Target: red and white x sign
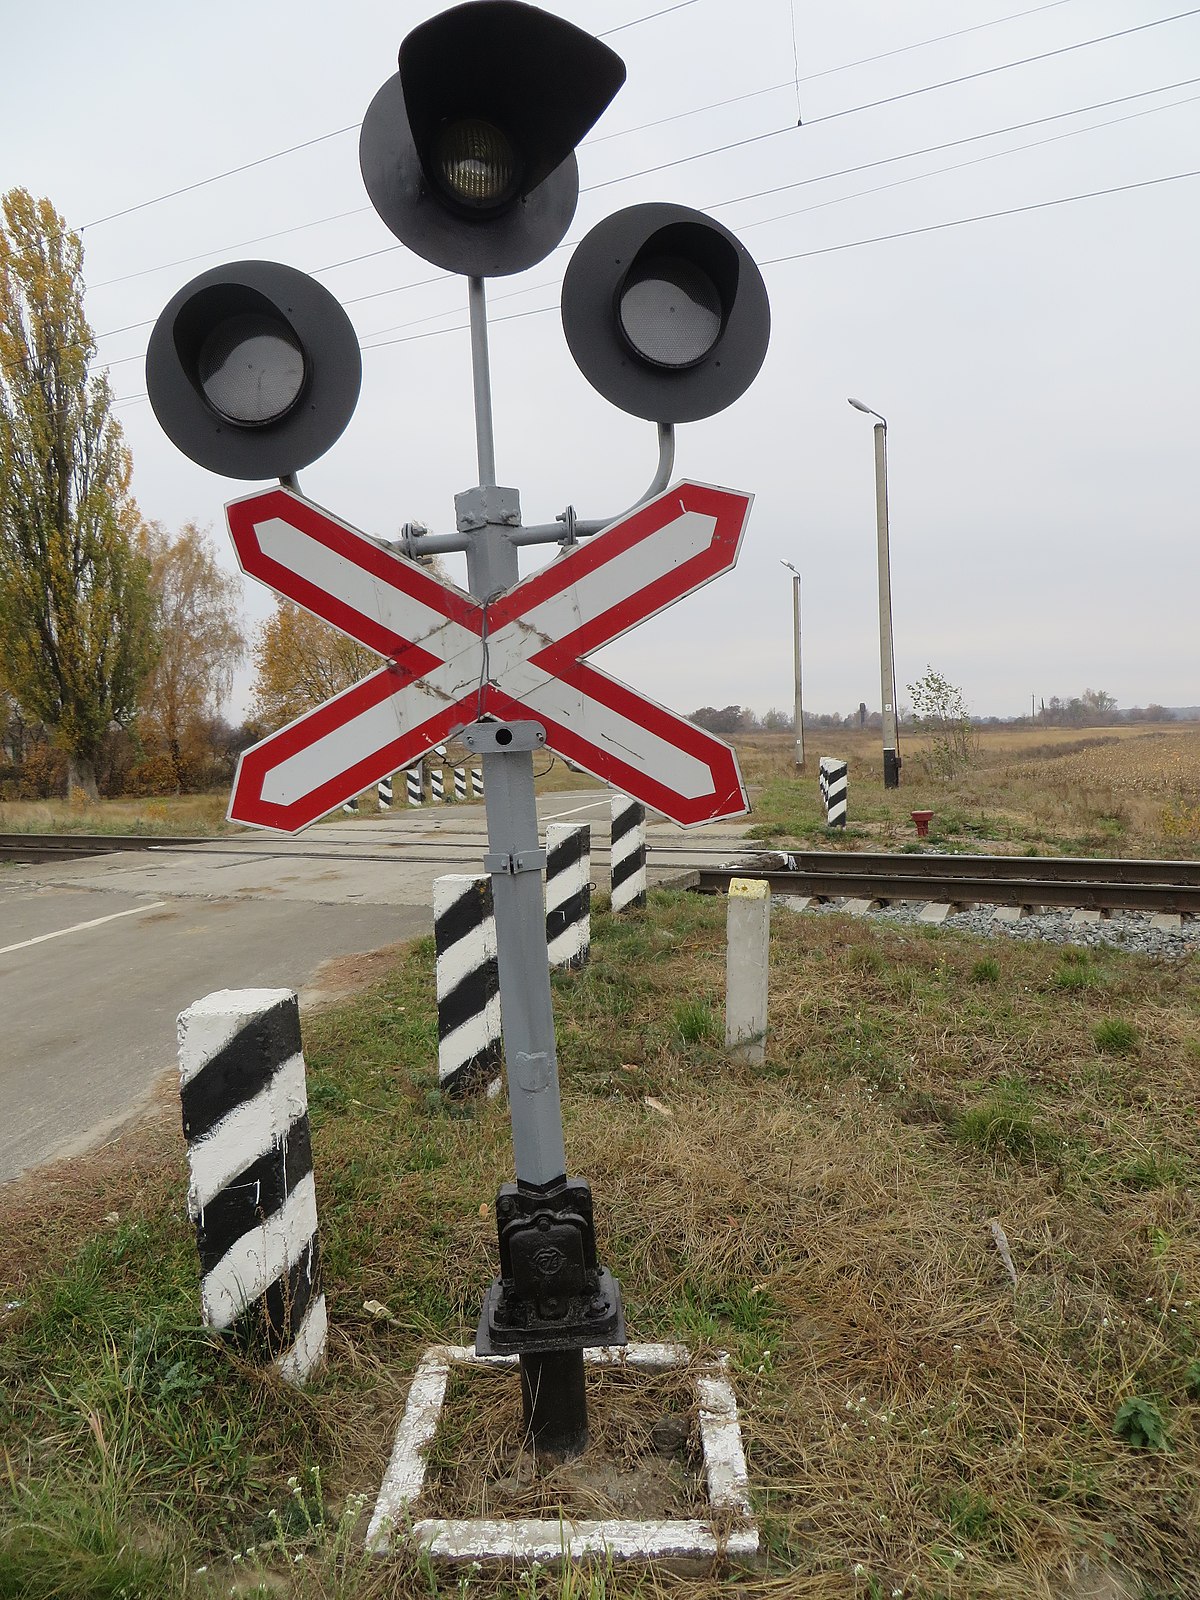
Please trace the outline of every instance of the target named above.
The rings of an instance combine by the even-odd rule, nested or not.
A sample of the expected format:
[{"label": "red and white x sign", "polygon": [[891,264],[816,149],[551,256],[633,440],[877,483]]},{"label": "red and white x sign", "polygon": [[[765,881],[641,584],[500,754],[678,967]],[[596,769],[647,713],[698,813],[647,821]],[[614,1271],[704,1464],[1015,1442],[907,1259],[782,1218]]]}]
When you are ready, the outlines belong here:
[{"label": "red and white x sign", "polygon": [[749,810],[732,748],[585,662],[583,658],[734,565],[753,497],[685,480],[486,604],[383,547],[282,486],[229,504],[226,514],[242,570],[386,658],[380,669],[244,752],[239,763],[228,816],[248,824],[294,833],[480,718],[534,720],[545,728],[549,748],[686,827]]}]

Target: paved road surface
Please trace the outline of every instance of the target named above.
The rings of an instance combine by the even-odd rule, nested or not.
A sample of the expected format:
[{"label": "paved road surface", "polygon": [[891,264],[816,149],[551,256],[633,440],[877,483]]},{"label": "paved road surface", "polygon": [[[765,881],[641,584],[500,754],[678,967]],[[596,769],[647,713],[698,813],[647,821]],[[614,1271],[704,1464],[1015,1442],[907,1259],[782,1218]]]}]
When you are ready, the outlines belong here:
[{"label": "paved road surface", "polygon": [[[174,1066],[176,1015],[195,1000],[220,988],[321,986],[319,968],[332,959],[408,940],[431,931],[432,881],[446,872],[481,871],[485,823],[482,806],[456,806],[320,826],[292,839],[252,831],[190,851],[117,854],[63,864],[0,868],[0,1182],[51,1157],[74,1153],[98,1141],[147,1098],[158,1075]],[[582,790],[539,797],[541,819],[591,821],[594,850],[607,845],[608,792]],[[697,835],[660,820],[650,826],[658,877],[669,877],[671,862],[685,863]],[[702,842],[736,851],[738,828],[718,824]],[[418,863],[396,859],[415,850],[424,858]]]}]

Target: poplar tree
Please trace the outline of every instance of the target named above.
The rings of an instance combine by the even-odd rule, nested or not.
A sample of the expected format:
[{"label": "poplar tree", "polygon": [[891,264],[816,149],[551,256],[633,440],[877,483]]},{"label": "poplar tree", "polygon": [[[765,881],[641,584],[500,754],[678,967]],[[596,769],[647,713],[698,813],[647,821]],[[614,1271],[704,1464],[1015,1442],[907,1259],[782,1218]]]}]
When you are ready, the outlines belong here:
[{"label": "poplar tree", "polygon": [[136,713],[139,686],[153,662],[154,650],[146,561],[136,545],[141,520],[130,492],[131,460],[113,413],[107,376],[92,370],[96,343],[83,311],[82,244],[49,202],[17,188],[0,199],[0,679],[28,716],[46,724],[68,755],[69,786],[96,797],[96,761],[111,725],[128,725]]}]

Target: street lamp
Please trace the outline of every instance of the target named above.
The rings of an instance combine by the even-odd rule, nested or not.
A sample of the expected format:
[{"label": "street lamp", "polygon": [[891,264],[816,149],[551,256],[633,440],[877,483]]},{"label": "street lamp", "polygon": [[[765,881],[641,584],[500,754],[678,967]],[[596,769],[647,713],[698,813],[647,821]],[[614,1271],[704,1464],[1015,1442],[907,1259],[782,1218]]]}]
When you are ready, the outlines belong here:
[{"label": "street lamp", "polygon": [[803,729],[801,654],[801,574],[790,562],[781,559],[781,563],[793,574],[794,665],[794,718],[795,740],[795,766],[802,771],[805,763],[804,752]]},{"label": "street lamp", "polygon": [[899,788],[901,761],[898,750],[895,698],[895,671],[893,650],[887,488],[886,444],[887,422],[883,416],[860,400],[850,397],[847,402],[856,409],[877,418],[874,429],[878,559],[878,579],[884,788]]}]

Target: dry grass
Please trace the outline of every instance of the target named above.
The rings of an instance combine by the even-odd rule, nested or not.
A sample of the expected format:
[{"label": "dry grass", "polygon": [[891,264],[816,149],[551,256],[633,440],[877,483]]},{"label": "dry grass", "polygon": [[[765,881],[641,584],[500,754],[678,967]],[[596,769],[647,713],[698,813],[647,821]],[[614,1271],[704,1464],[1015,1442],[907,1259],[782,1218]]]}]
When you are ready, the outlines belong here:
[{"label": "dry grass", "polygon": [[934,811],[933,839],[943,847],[966,844],[986,851],[1194,857],[1200,850],[1200,723],[1162,726],[1130,725],[1098,729],[1028,728],[981,729],[979,763],[953,780],[933,779],[922,765],[922,740],[902,736],[903,782],[895,792],[882,789],[882,758],[878,732],[841,731],[806,738],[807,770],[798,781],[790,735],[753,735],[737,743],[752,790],[755,823],[764,836],[802,839],[824,830],[817,797],[817,761],[822,754],[843,756],[850,764],[849,842],[868,841],[865,847],[892,848],[915,839],[911,810]]},{"label": "dry grass", "polygon": [[60,833],[206,835],[239,830],[224,821],[229,797],[224,789],[220,794],[168,796],[151,799],[121,798],[87,802],[81,795],[72,800],[23,801],[0,801],[0,832],[21,833]]},{"label": "dry grass", "polygon": [[[1189,1600],[1200,1592],[1200,1201],[1195,1190],[1200,1052],[1200,976],[1197,965],[851,922],[775,914],[771,1034],[764,1068],[745,1068],[692,1022],[698,1007],[721,1016],[723,904],[660,894],[644,918],[596,918],[592,964],[555,980],[568,1152],[595,1191],[603,1257],[623,1281],[631,1336],[729,1349],[768,1567],[685,1582],[634,1570],[571,1579],[594,1596],[841,1600],[923,1596],[946,1600]],[[374,1494],[416,1355],[428,1342],[468,1340],[496,1257],[491,1202],[512,1161],[505,1106],[492,1103],[463,1118],[431,1105],[430,950],[421,945],[369,996],[310,1021],[305,1032],[333,1343],[328,1376],[299,1398],[245,1371],[221,1350],[192,1351],[183,1334],[195,1312],[194,1254],[184,1215],[177,1135],[163,1132],[70,1169],[52,1191],[6,1193],[0,1273],[26,1305],[0,1329],[0,1434],[16,1486],[94,1509],[100,1424],[126,1548],[169,1552],[153,1583],[118,1567],[127,1596],[224,1596],[245,1566],[231,1560],[253,1543],[274,1595],[565,1597],[561,1577],[438,1578],[406,1558],[372,1567],[351,1554],[356,1493]],[[596,1483],[522,1479],[510,1392],[462,1389],[435,1457],[440,1487],[461,1505],[507,1504],[588,1513]],[[81,1559],[69,1588],[4,1589],[6,1570],[30,1580],[31,1563],[0,1515],[0,1594],[116,1596]],[[265,1514],[316,1464],[323,1487],[288,1536],[305,1563],[285,1565]],[[1113,1434],[1118,1408],[1135,1397],[1161,1414],[1168,1448],[1140,1448]],[[644,1461],[646,1415],[612,1416],[612,1459]],[[128,1381],[136,1330],[159,1318],[167,1361]],[[195,1387],[179,1415],[162,1387],[173,1361]],[[122,1424],[105,1409],[107,1371],[122,1377]],[[1012,1285],[991,1221],[1001,1223],[1018,1277]],[[650,1419],[679,1399],[654,1395]]]}]

